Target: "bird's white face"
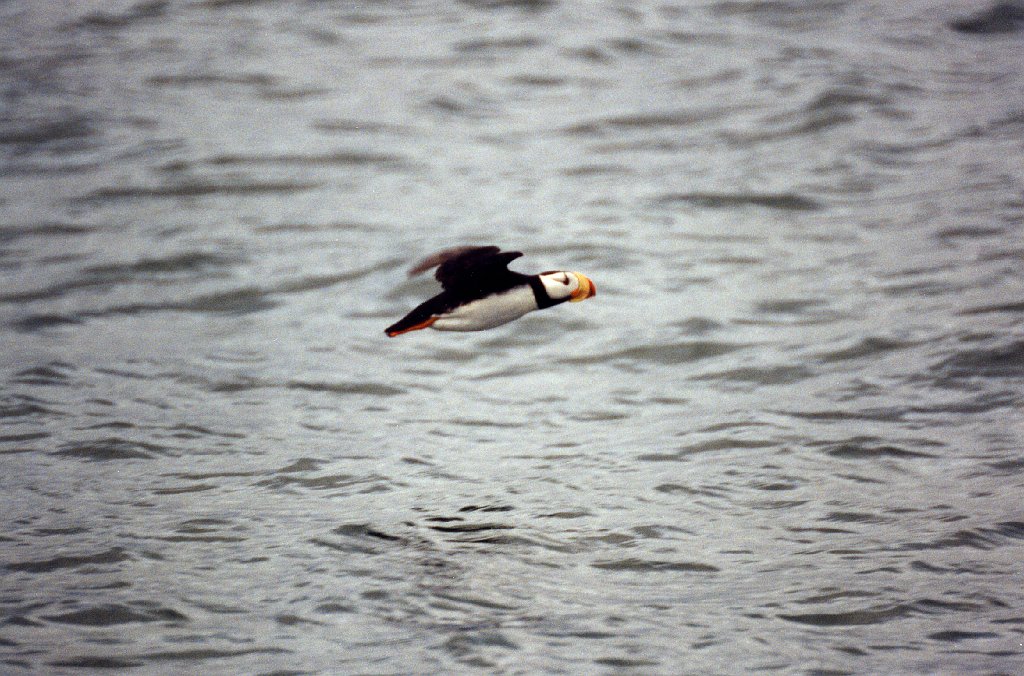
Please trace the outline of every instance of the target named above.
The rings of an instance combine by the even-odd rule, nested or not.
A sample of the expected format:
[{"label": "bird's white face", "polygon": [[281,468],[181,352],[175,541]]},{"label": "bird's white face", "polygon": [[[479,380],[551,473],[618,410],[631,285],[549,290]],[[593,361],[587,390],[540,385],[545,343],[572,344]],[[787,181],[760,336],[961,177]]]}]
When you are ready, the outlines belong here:
[{"label": "bird's white face", "polygon": [[561,271],[543,272],[538,276],[551,300],[568,300],[572,302],[578,302],[596,295],[596,287],[590,279],[580,273]]}]

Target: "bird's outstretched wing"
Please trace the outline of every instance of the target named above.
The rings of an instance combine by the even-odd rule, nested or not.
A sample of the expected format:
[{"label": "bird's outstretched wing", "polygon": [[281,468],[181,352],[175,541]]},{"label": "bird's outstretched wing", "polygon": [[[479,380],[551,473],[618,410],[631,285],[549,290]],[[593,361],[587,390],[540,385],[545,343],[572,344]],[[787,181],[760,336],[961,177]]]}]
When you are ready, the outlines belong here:
[{"label": "bird's outstretched wing", "polygon": [[501,252],[498,246],[484,246],[480,247],[464,246],[444,250],[436,253],[418,263],[409,270],[409,276],[415,276],[437,266],[435,277],[445,290],[488,286],[488,280],[493,281],[497,278],[503,278],[513,274],[506,268],[510,262],[522,256],[521,252]]}]

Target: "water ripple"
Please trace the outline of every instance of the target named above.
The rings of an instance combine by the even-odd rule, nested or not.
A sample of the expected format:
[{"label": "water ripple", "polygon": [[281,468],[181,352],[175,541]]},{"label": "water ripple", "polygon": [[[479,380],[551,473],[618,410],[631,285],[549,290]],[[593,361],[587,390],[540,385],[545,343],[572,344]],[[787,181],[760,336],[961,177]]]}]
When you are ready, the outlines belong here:
[{"label": "water ripple", "polygon": [[710,209],[735,209],[747,207],[757,207],[793,211],[817,211],[825,208],[820,202],[807,196],[793,193],[772,194],[742,193],[689,192],[683,193],[670,193],[659,196],[657,202],[663,205],[670,206],[677,203],[687,203]]},{"label": "water ripple", "polygon": [[169,4],[169,0],[144,0],[129,7],[121,12],[113,12],[99,11],[91,12],[79,20],[79,25],[87,28],[104,29],[120,29],[128,27],[136,23],[161,18],[165,15]]},{"label": "water ripple", "polygon": [[333,383],[298,381],[290,381],[284,387],[291,389],[347,395],[352,394],[389,397],[404,394],[406,390],[381,383],[365,382],[351,382]]},{"label": "water ripple", "polygon": [[737,351],[747,346],[744,345],[715,341],[682,341],[673,343],[660,343],[636,346],[614,351],[583,356],[563,358],[558,361],[567,364],[603,364],[611,362],[620,362],[644,364],[673,365],[694,362],[715,357]]},{"label": "water ripple", "polygon": [[887,444],[876,438],[866,437],[856,437],[844,442],[824,444],[823,449],[824,453],[833,457],[850,460],[875,460],[883,458],[912,459],[931,458],[939,457],[934,454],[921,451],[912,450],[892,444]]},{"label": "water ripple", "polygon": [[125,200],[179,198],[194,198],[214,196],[239,196],[269,194],[292,194],[312,190],[321,186],[320,182],[296,181],[231,181],[197,181],[159,186],[125,186],[100,188],[80,197],[78,201],[99,202],[107,202]]},{"label": "water ripple", "polygon": [[987,35],[1019,32],[1024,30],[1024,5],[1019,2],[1006,1],[997,2],[988,8],[971,15],[951,20],[948,24],[951,29],[961,33],[975,35]]},{"label": "water ripple", "polygon": [[95,232],[93,227],[69,223],[37,223],[22,225],[6,225],[0,226],[0,243],[9,244],[27,238],[60,238],[80,236]]},{"label": "water ripple", "polygon": [[933,366],[932,371],[938,375],[942,382],[953,381],[966,378],[1024,378],[1024,341],[1016,341],[1011,343],[984,348],[960,351]]},{"label": "water ripple", "polygon": [[902,544],[901,549],[909,551],[934,550],[965,548],[981,550],[990,550],[1008,544],[1016,544],[1016,541],[1024,540],[1024,522],[1012,521],[999,523],[992,527],[959,530],[951,534],[941,536],[931,541]]},{"label": "water ripple", "polygon": [[870,606],[866,608],[842,612],[828,613],[779,614],[779,618],[792,622],[822,627],[842,627],[885,623],[904,618],[911,614],[913,606],[901,605]]},{"label": "water ripple", "polygon": [[150,460],[162,455],[166,455],[171,451],[167,447],[148,442],[133,441],[119,437],[109,437],[103,439],[78,442],[70,442],[59,447],[52,455],[83,459],[93,461],[112,461],[141,459]]},{"label": "water ripple", "polygon": [[712,573],[719,572],[720,569],[712,565],[697,562],[677,561],[650,560],[634,558],[628,558],[619,560],[601,561],[592,563],[591,566],[602,570],[636,572],[640,573],[661,572],[683,572]]},{"label": "water ripple", "polygon": [[85,566],[101,566],[107,564],[116,564],[131,560],[131,556],[120,547],[115,547],[95,554],[71,555],[64,555],[42,560],[15,561],[4,564],[5,568],[11,571],[33,573],[48,573],[56,570],[75,569]]},{"label": "water ripple", "polygon": [[91,626],[110,626],[138,622],[171,622],[178,623],[188,621],[189,617],[177,611],[152,602],[138,602],[132,605],[114,604],[108,604],[90,607],[53,615],[44,615],[40,617],[51,622]]},{"label": "water ripple", "polygon": [[407,166],[410,160],[400,155],[348,150],[337,150],[335,151],[304,155],[296,154],[266,155],[219,155],[207,160],[208,164],[216,166],[230,166],[291,165],[307,167],[330,166],[357,166],[374,165],[392,168]]}]

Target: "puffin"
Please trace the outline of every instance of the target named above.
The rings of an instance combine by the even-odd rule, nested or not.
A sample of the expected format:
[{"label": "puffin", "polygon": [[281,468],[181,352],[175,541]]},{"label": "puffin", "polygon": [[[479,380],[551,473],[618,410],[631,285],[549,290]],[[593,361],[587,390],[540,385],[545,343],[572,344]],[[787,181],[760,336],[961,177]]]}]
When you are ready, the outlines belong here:
[{"label": "puffin", "polygon": [[550,271],[529,275],[509,270],[507,265],[524,254],[517,251],[502,251],[496,246],[463,246],[443,250],[423,260],[408,271],[410,278],[436,267],[435,278],[442,284],[442,292],[419,305],[400,320],[385,329],[387,336],[395,337],[408,332],[429,328],[442,331],[480,331],[506,324],[530,312],[547,308],[566,302],[579,302],[596,295],[596,285],[580,272]]}]

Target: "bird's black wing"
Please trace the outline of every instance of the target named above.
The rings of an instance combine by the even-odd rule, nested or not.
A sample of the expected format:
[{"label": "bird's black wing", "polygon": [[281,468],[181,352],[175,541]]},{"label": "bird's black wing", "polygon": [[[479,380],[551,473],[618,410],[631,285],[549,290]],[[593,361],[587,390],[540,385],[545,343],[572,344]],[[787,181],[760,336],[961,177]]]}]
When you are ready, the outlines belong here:
[{"label": "bird's black wing", "polygon": [[502,252],[497,246],[484,246],[480,247],[460,247],[441,251],[423,260],[409,271],[410,275],[418,274],[437,266],[435,277],[445,290],[480,290],[505,288],[519,274],[509,271],[507,267],[510,262],[522,256],[521,252]]}]

